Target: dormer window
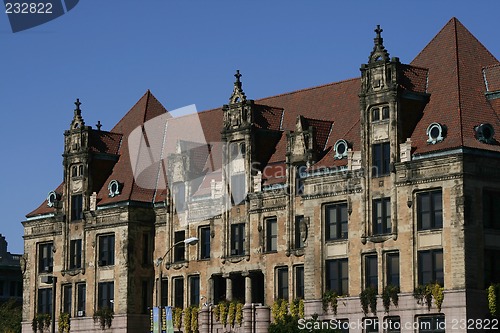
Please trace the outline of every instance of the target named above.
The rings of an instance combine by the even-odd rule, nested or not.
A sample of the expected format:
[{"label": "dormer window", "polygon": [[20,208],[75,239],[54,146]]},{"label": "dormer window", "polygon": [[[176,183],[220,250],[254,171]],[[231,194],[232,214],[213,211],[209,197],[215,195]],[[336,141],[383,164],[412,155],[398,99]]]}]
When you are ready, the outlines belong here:
[{"label": "dormer window", "polygon": [[476,133],[475,134],[476,138],[481,142],[485,143],[490,144],[495,142],[495,139],[493,138],[495,133],[494,129],[492,125],[488,123],[484,123],[477,126],[474,128]]},{"label": "dormer window", "polygon": [[56,191],[50,191],[47,197],[47,206],[50,207],[55,207],[57,203],[60,199],[60,195],[55,192]]},{"label": "dormer window", "polygon": [[339,141],[338,139],[334,145],[334,149],[335,153],[334,158],[337,159],[341,159],[347,157],[348,145],[347,141],[343,139],[340,139]]},{"label": "dormer window", "polygon": [[428,127],[425,133],[429,136],[428,137],[427,143],[434,144],[443,141],[445,135],[444,131],[444,127],[441,124],[437,123],[431,123]]},{"label": "dormer window", "polygon": [[108,192],[109,197],[113,197],[120,194],[121,188],[121,184],[116,180],[111,180],[108,186],[109,194]]}]

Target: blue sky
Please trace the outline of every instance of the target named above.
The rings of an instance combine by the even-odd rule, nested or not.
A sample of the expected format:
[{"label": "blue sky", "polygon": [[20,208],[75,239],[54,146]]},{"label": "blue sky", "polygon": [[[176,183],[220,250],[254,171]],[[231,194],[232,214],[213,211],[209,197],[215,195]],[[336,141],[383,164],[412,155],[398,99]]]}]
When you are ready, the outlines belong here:
[{"label": "blue sky", "polygon": [[0,212],[0,232],[7,237],[10,252],[23,253],[22,224],[25,215],[37,207],[62,180],[63,131],[69,128],[76,98],[80,98],[83,115],[87,125],[94,126],[100,119],[104,130],[109,130],[149,88],[168,110],[196,103],[198,111],[213,108],[226,104],[231,93],[235,69],[241,69],[244,89],[248,98],[255,99],[359,76],[359,66],[366,62],[373,45],[374,29],[378,23],[382,26],[385,45],[391,56],[398,56],[402,62],[409,63],[454,15],[499,59],[500,45],[498,41],[500,1],[297,1],[291,0],[257,1],[82,0],[73,10],[53,21],[23,32],[12,34],[5,11],[0,12],[0,37],[2,70],[0,74],[0,110],[2,118],[0,136]]}]

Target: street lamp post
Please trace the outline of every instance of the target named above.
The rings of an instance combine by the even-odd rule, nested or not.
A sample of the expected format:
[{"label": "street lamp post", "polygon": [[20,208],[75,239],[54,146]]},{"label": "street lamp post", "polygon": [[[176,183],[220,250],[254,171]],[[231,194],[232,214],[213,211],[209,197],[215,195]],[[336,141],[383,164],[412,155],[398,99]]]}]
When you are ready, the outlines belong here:
[{"label": "street lamp post", "polygon": [[163,276],[162,274],[163,262],[166,257],[176,246],[184,243],[186,245],[194,245],[198,243],[198,238],[196,237],[191,237],[177,242],[170,247],[162,257],[155,260],[155,265],[160,268],[159,276],[159,280],[157,284],[156,285],[156,305],[161,307],[162,280]]}]

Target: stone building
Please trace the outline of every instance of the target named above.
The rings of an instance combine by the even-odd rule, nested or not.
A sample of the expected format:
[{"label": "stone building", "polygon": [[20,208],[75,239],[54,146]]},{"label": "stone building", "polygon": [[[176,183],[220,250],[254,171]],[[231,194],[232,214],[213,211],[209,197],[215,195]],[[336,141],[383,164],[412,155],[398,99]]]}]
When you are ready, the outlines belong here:
[{"label": "stone building", "polygon": [[22,301],[22,292],[23,286],[22,273],[22,269],[24,269],[24,262],[22,265],[21,260],[22,256],[18,254],[13,254],[7,251],[8,244],[4,236],[0,233],[0,304],[11,299],[15,299],[17,303]]},{"label": "stone building", "polygon": [[[184,117],[172,118],[149,90],[111,131],[85,125],[78,99],[70,127],[64,134],[64,180],[37,209],[27,215],[25,223],[25,256],[28,263],[24,278],[24,332],[31,331],[30,322],[36,313],[51,312],[53,286],[44,283],[49,275],[58,278],[55,286],[56,318],[60,312],[70,312],[72,332],[98,330],[91,317],[98,308],[107,307],[114,309],[113,332],[143,332],[149,329],[149,307],[160,304],[181,307],[205,305],[204,316],[210,305],[226,299],[244,301],[247,311],[266,310],[250,304],[272,305],[277,299],[304,299],[306,317],[318,313],[321,320],[337,319],[350,325],[349,332],[378,331],[373,325],[362,328],[356,323],[400,323],[401,329],[390,332],[440,332],[445,319],[448,331],[466,332],[462,320],[487,318],[488,312],[485,288],[500,280],[500,146],[495,134],[500,128],[500,62],[456,19],[452,18],[410,64],[404,64],[385,49],[379,26],[366,64],[360,65],[361,77],[256,100],[246,98],[238,71],[228,105],[196,114],[203,138],[193,137],[196,131],[180,130]],[[380,296],[376,310],[363,313],[359,295],[364,290],[373,290],[380,295],[387,285],[399,287],[399,303],[385,311]],[[436,281],[445,291],[441,309],[418,304],[413,290]],[[339,295],[337,313],[322,310],[322,300],[329,290]],[[243,326],[234,330],[254,332],[250,315]],[[223,328],[215,322],[199,327],[204,332]],[[431,325],[426,329],[414,330],[413,323]],[[195,236],[199,240],[195,247],[185,244]]]}]

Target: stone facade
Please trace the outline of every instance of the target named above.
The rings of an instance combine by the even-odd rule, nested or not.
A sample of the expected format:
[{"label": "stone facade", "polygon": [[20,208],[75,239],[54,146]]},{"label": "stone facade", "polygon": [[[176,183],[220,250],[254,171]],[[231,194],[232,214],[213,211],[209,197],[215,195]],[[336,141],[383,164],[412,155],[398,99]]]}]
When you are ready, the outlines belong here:
[{"label": "stone facade", "polygon": [[[268,325],[269,307],[278,299],[304,299],[306,318],[318,313],[320,321],[337,319],[350,324],[349,332],[369,332],[357,325],[376,318],[381,326],[389,320],[400,322],[402,332],[419,332],[409,325],[446,320],[447,329],[466,333],[461,321],[488,318],[485,289],[498,278],[500,215],[496,207],[500,202],[500,149],[493,132],[500,129],[497,87],[483,82],[500,82],[499,63],[485,50],[477,59],[458,49],[457,40],[479,44],[457,20],[453,18],[410,65],[403,64],[385,50],[379,26],[368,62],[361,66],[361,78],[255,101],[246,98],[238,71],[229,103],[218,109],[198,114],[207,142],[177,141],[175,151],[156,165],[158,173],[145,168],[158,183],[161,174],[168,179],[168,188],[139,188],[130,165],[132,128],[140,127],[147,142],[148,122],[163,111],[149,91],[113,130],[106,132],[85,125],[78,100],[72,124],[65,134],[64,179],[60,187],[49,194],[48,199],[23,222],[25,229],[25,255],[28,263],[24,278],[24,332],[29,332],[32,318],[52,306],[43,290],[50,288],[48,276],[55,277],[56,319],[60,312],[70,311],[72,331],[99,331],[91,316],[101,307],[114,308],[113,332],[140,332],[149,330],[149,306],[167,305],[180,307],[199,306],[200,333],[230,330],[213,320],[212,306],[224,300],[244,302],[243,325],[235,331],[266,332]],[[415,288],[433,282],[445,288],[442,308],[422,306],[414,297]],[[360,293],[373,289],[379,295],[376,313],[361,311]],[[382,291],[390,285],[398,288],[399,302],[386,310],[382,305]],[[451,91],[443,85],[438,70],[448,63],[446,57],[461,57],[447,73]],[[322,301],[329,290],[337,293],[338,311],[323,310]],[[467,67],[480,68],[469,76],[459,76]],[[77,288],[84,284],[86,291],[80,295]],[[197,238],[196,247],[186,241]],[[452,53],[442,45],[451,45]]]}]

